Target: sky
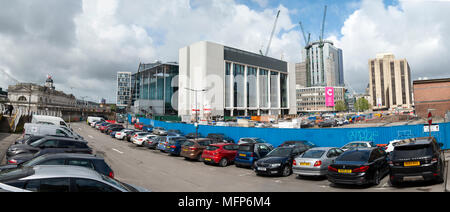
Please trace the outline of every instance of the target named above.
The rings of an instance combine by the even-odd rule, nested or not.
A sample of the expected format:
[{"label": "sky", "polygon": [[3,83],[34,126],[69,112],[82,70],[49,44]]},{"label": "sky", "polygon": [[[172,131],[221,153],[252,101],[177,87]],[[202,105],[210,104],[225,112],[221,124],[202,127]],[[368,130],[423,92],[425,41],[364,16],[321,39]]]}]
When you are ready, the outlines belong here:
[{"label": "sky", "polygon": [[320,33],[324,7],[328,7],[325,25],[324,38],[334,42],[335,46],[343,50],[345,82],[354,92],[363,93],[368,84],[368,59],[375,58],[378,53],[393,53],[396,58],[407,59],[411,68],[413,81],[420,78],[441,78],[450,77],[450,39],[447,38],[450,33],[450,19],[447,14],[450,9],[450,0],[264,0],[32,0],[0,0],[0,84],[3,89],[18,82],[29,82],[44,84],[47,75],[52,75],[57,90],[73,94],[77,97],[97,102],[104,98],[110,103],[114,103],[116,99],[116,74],[121,71],[136,72],[140,62],[148,64],[157,60],[168,62],[178,61],[178,49],[199,41],[206,40],[257,53],[261,49],[266,49],[277,11],[281,11],[269,56],[295,63],[301,62],[301,51],[305,44],[299,24],[301,20],[306,33],[311,33],[312,40],[317,40]]}]

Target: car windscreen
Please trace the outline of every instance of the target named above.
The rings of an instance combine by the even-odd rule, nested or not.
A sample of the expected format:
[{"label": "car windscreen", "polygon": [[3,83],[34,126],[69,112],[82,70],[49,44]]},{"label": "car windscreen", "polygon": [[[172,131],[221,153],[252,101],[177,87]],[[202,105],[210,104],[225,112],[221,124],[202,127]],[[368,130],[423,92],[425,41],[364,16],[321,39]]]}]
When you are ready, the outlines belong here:
[{"label": "car windscreen", "polygon": [[293,148],[277,148],[271,151],[271,152],[267,154],[267,157],[287,157],[292,154]]},{"label": "car windscreen", "polygon": [[122,183],[119,181],[103,175],[101,175],[102,179],[107,182],[112,184],[124,190],[131,192],[137,192],[137,190],[130,186],[125,185],[127,184]]},{"label": "car windscreen", "polygon": [[20,165],[22,167],[31,167],[37,165],[38,165],[43,161],[47,159],[47,156],[45,155],[41,155],[41,156],[34,158],[33,159],[26,162]]},{"label": "car windscreen", "polygon": [[305,152],[302,156],[302,158],[321,158],[322,156],[325,152],[324,150],[309,150]]},{"label": "car windscreen", "polygon": [[257,139],[253,139],[258,143],[265,143],[267,142],[262,139],[258,138],[255,138]]},{"label": "car windscreen", "polygon": [[356,151],[351,151],[345,152],[336,159],[336,161],[358,161],[367,162],[369,158],[370,154],[370,151],[366,151],[354,150]]},{"label": "car windscreen", "polygon": [[433,151],[432,146],[427,144],[428,145],[414,145],[400,146],[396,146],[392,154],[393,159],[395,160],[402,159],[406,159],[422,157],[431,156],[433,155]]},{"label": "car windscreen", "polygon": [[33,147],[37,147],[42,143],[46,141],[45,137],[44,139],[43,137],[42,139],[40,139],[36,141],[29,144],[29,145]]},{"label": "car windscreen", "polygon": [[215,146],[209,145],[211,146],[207,146],[206,149],[206,150],[213,151],[217,150],[221,147]]},{"label": "car windscreen", "polygon": [[239,145],[238,150],[239,151],[249,152],[253,152],[254,148],[254,146],[252,145]]},{"label": "car windscreen", "polygon": [[0,171],[0,182],[3,182],[12,180],[16,180],[33,175],[35,173],[33,168],[31,167],[25,167],[27,168],[8,169]]},{"label": "car windscreen", "polygon": [[187,141],[182,145],[185,146],[193,146],[194,144],[195,143],[191,141]]}]

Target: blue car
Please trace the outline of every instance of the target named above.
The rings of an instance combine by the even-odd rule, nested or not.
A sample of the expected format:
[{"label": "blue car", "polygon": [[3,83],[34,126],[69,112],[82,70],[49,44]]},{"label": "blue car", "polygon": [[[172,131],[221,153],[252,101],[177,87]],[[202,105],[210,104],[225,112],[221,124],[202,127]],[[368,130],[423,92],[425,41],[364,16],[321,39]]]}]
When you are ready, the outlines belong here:
[{"label": "blue car", "polygon": [[246,143],[239,145],[239,146],[235,159],[235,163],[236,167],[249,167],[253,168],[256,161],[265,156],[271,151],[275,148],[271,144],[267,143]]},{"label": "blue car", "polygon": [[160,140],[157,145],[156,149],[167,153],[168,148],[167,148],[170,141],[180,139],[178,138],[182,138],[186,139],[184,137],[174,136],[165,136],[165,138]]},{"label": "blue car", "polygon": [[170,154],[168,155],[172,155],[179,156],[182,148],[181,149],[182,145],[188,140],[184,137],[173,137],[175,138],[170,138],[168,143],[166,147],[166,152]]},{"label": "blue car", "polygon": [[151,125],[143,125],[142,131],[143,130],[145,132],[152,132],[153,130],[153,126]]}]

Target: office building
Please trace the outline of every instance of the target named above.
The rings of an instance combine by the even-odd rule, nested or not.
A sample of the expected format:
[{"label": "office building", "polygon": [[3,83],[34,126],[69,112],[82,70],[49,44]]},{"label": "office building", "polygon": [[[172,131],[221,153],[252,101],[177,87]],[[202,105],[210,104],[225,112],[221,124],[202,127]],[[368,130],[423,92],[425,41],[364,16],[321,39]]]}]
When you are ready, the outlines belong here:
[{"label": "office building", "polygon": [[125,107],[129,106],[130,103],[131,105],[131,76],[131,72],[118,72],[117,75],[117,98],[116,103],[117,107]]},{"label": "office building", "polygon": [[159,61],[154,63],[144,64],[140,64],[137,73],[132,74],[131,81],[133,85],[132,88],[132,102],[134,113],[148,115],[177,115],[177,108],[176,104],[178,100],[177,90],[178,92],[178,82],[177,78],[179,70],[179,65],[175,62],[171,62],[163,63]]},{"label": "office building", "polygon": [[244,116],[273,115],[296,114],[295,99],[295,64],[290,64],[284,61],[206,41],[202,41],[180,49],[179,54],[180,71],[178,113],[185,120],[192,120],[196,113],[202,119],[215,116]]},{"label": "office building", "polygon": [[413,102],[412,98],[411,77],[411,72],[410,67],[406,59],[395,59],[394,55],[390,53],[386,53],[384,54],[378,54],[376,58],[369,60],[369,93],[370,97],[369,102],[372,106],[372,110],[386,110],[407,111],[411,111]]},{"label": "office building", "polygon": [[[306,112],[304,113],[313,112],[331,112],[336,111],[334,106],[327,106],[326,101],[326,87],[304,87],[302,88],[297,88],[297,109],[299,113]],[[341,101],[345,102],[345,95],[346,89],[343,87],[332,87],[334,90],[334,103]]]},{"label": "office building", "polygon": [[415,112],[419,117],[423,118],[427,118],[429,112],[431,112],[434,117],[439,117],[444,118],[445,114],[450,110],[450,78],[446,78],[442,79],[420,80],[416,80],[413,82],[414,94],[414,100]]},{"label": "office building", "polygon": [[302,87],[307,87],[307,75],[306,62],[300,62],[302,63],[297,63],[295,64],[296,76],[296,84],[297,88]]},{"label": "office building", "polygon": [[324,40],[326,41],[320,42],[314,42],[309,45],[303,49],[303,60],[306,64],[306,87],[329,86],[334,86],[341,87],[345,86],[344,80],[343,63],[343,54],[342,50],[334,46],[333,42]]}]

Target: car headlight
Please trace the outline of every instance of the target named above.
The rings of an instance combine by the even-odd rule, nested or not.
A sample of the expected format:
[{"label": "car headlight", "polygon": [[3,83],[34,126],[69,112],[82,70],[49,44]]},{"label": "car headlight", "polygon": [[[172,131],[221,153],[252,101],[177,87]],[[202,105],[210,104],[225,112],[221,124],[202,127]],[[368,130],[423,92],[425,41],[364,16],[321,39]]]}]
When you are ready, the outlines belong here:
[{"label": "car headlight", "polygon": [[270,167],[273,168],[279,167],[282,165],[279,163],[275,164],[271,164]]}]

